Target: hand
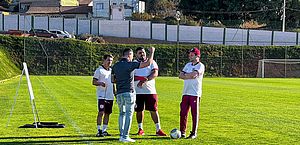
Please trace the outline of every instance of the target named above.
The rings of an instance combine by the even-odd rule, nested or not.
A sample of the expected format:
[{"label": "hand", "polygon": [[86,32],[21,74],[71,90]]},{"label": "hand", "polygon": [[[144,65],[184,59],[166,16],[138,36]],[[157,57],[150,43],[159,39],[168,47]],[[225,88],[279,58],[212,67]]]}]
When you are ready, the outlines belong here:
[{"label": "hand", "polygon": [[154,53],[155,49],[154,47],[150,47],[149,49],[150,53]]},{"label": "hand", "polygon": [[140,88],[144,85],[145,81],[139,81],[139,84],[138,82],[137,87],[141,87]]},{"label": "hand", "polygon": [[99,85],[103,87],[106,87],[106,84],[103,82],[99,82]]}]

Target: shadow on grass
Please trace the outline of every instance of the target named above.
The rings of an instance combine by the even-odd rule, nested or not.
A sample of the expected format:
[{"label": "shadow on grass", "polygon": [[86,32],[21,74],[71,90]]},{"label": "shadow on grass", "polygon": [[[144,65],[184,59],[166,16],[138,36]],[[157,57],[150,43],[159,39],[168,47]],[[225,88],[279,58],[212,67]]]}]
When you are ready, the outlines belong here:
[{"label": "shadow on grass", "polygon": [[[0,142],[0,144],[20,144],[18,143],[25,144],[51,144],[55,143],[62,144],[80,144],[99,143],[107,143],[112,141],[117,142],[119,141],[119,139],[118,135],[117,135],[113,137],[105,137],[99,138],[94,136],[96,135],[86,135],[82,136],[78,135],[71,135],[69,136],[41,136],[21,137],[0,137],[1,140],[6,139],[16,140],[17,141]],[[171,138],[169,137],[158,137],[155,135],[145,135],[144,139],[143,137],[140,137],[140,138],[133,136],[131,136],[132,138],[138,141],[147,140],[168,140]],[[55,138],[62,138],[62,139],[63,140],[29,140],[32,139],[52,139]],[[81,138],[79,139],[63,139],[63,138]],[[24,139],[28,139],[28,141],[24,141]],[[16,139],[19,139],[23,141],[19,141]],[[89,138],[84,138],[84,137],[88,137]]]}]

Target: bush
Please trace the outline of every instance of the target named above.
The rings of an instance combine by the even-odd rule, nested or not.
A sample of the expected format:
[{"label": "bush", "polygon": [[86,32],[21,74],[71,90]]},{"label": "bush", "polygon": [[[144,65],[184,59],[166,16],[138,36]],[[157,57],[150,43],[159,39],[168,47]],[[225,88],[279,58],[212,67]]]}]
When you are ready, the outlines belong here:
[{"label": "bush", "polygon": [[133,13],[132,16],[132,20],[137,21],[147,21],[153,18],[152,17],[150,14],[146,13]]}]

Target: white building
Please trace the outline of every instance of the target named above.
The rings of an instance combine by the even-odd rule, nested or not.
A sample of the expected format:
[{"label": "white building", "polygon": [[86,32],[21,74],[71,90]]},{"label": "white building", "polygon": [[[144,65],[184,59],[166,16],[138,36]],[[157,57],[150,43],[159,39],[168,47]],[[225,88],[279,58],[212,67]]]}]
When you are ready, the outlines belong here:
[{"label": "white building", "polygon": [[107,19],[117,20],[124,19],[127,17],[131,17],[132,13],[139,12],[144,12],[145,10],[145,2],[137,0],[93,0],[93,17],[99,17]]}]

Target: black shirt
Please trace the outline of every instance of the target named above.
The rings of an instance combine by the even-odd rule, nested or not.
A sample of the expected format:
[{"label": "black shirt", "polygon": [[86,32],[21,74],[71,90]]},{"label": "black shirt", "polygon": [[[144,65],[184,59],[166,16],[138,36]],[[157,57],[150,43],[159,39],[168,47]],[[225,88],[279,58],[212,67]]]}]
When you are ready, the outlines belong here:
[{"label": "black shirt", "polygon": [[116,79],[117,94],[128,92],[134,92],[134,70],[139,68],[140,64],[139,62],[129,62],[126,58],[122,58],[120,61],[115,64],[112,68],[112,74],[114,74]]}]

